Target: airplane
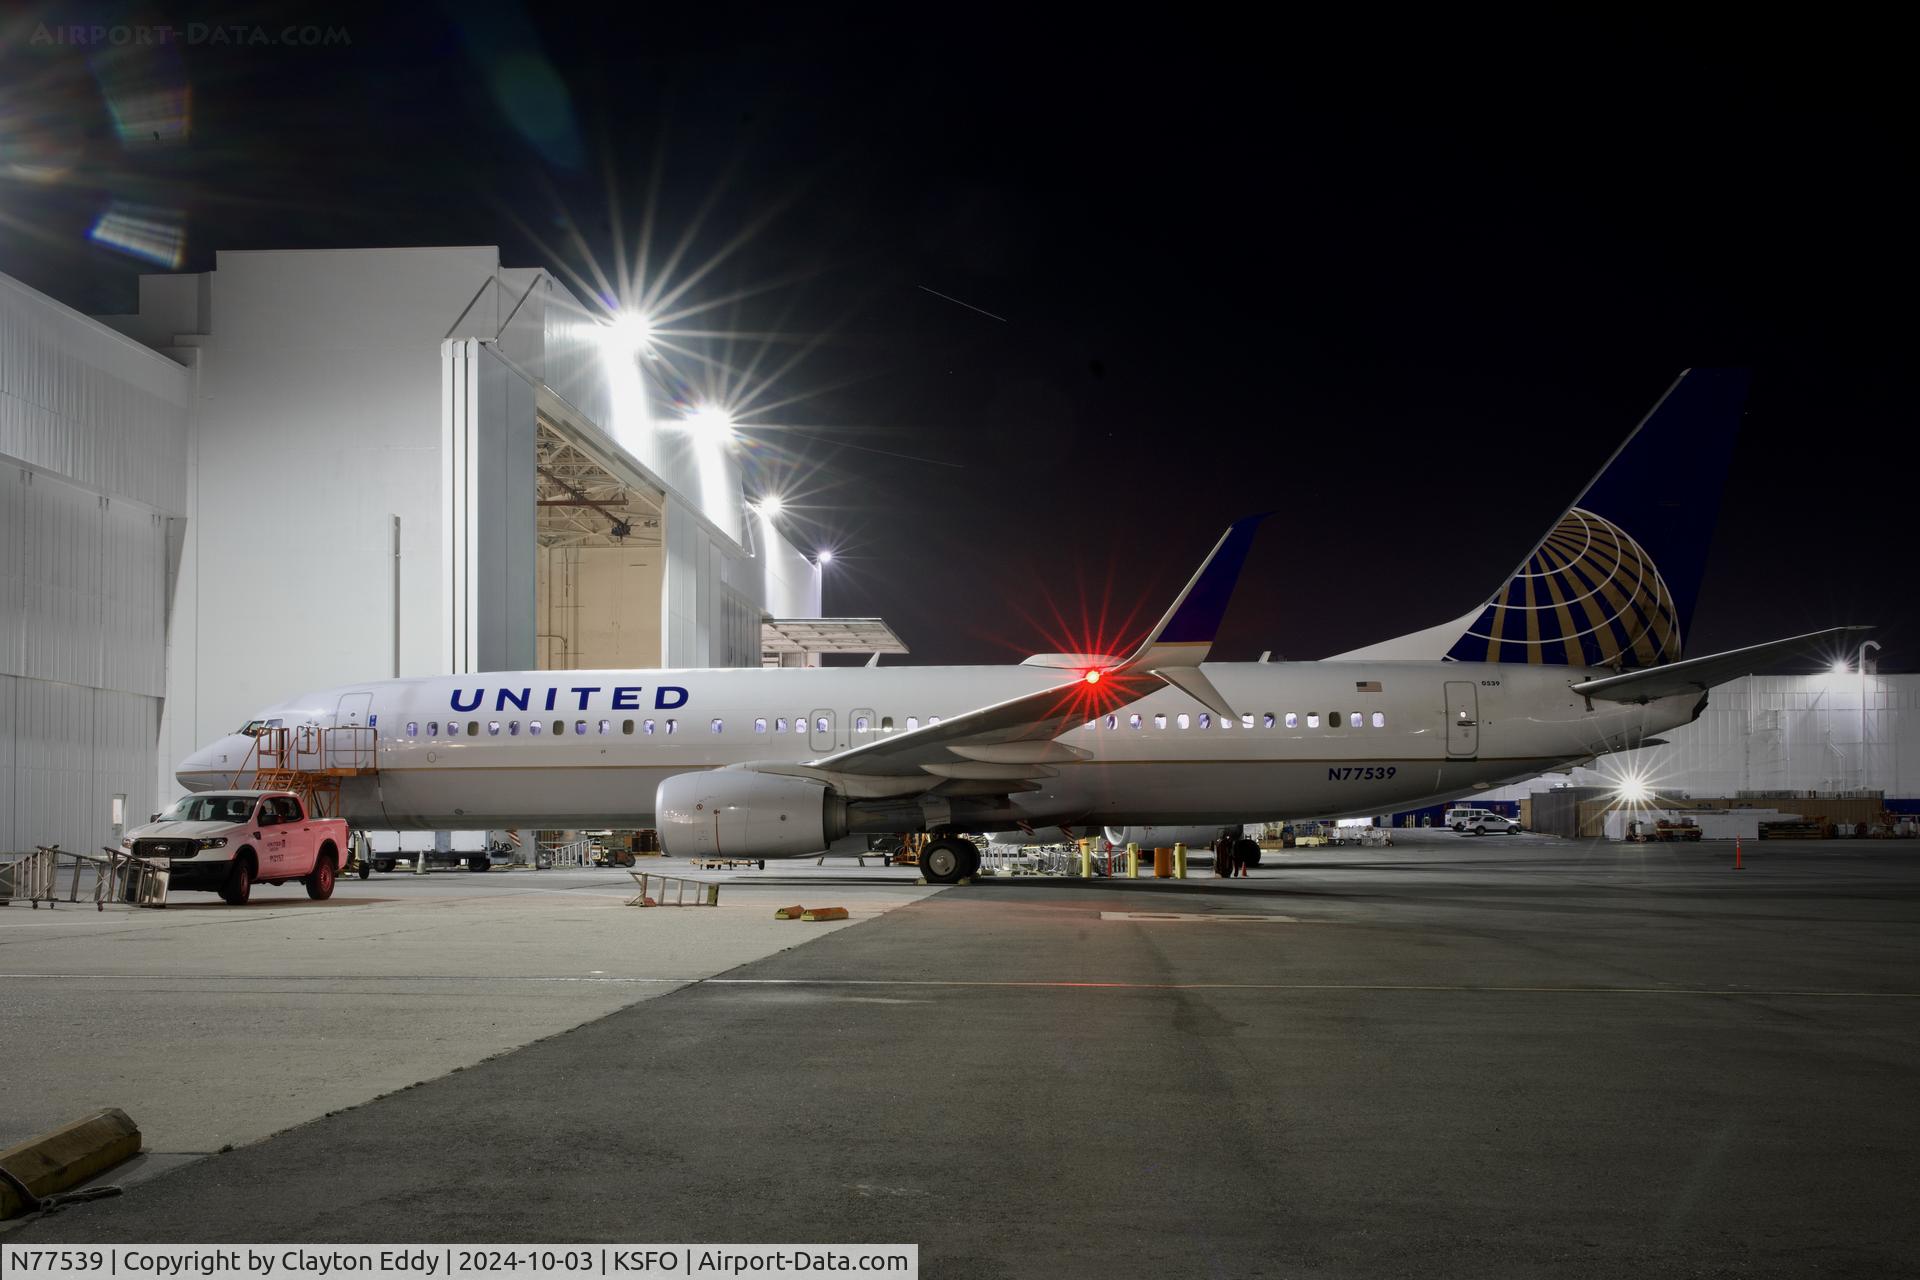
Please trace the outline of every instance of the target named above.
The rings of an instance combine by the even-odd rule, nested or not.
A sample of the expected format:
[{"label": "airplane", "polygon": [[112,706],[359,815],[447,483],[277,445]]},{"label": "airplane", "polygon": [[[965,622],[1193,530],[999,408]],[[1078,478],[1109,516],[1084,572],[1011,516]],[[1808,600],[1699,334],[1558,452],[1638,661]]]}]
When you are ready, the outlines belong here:
[{"label": "airplane", "polygon": [[929,883],[955,883],[977,871],[979,852],[959,832],[1043,827],[1220,826],[1277,818],[1360,816],[1419,807],[1649,745],[1702,713],[1710,686],[1791,658],[1833,651],[1853,627],[1839,627],[1702,657],[1682,656],[1749,379],[1744,370],[1684,372],[1492,596],[1457,619],[1320,661],[1212,662],[1210,649],[1263,515],[1234,522],[1144,640],[1129,654],[1044,654],[996,666],[498,672],[374,681],[302,694],[182,761],[176,777],[189,791],[236,787],[252,776],[262,730],[282,726],[373,729],[377,770],[343,780],[340,815],[365,828],[656,828],[669,855],[775,857],[813,855],[847,834],[927,832],[920,870]]}]

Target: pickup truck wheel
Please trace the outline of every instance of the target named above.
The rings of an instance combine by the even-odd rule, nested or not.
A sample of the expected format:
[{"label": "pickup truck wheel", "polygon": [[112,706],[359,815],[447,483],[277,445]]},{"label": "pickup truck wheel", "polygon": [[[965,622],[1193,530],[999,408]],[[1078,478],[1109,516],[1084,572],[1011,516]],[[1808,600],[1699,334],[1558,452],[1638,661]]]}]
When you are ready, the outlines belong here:
[{"label": "pickup truck wheel", "polygon": [[335,884],[335,867],[334,854],[330,851],[325,851],[319,855],[311,872],[303,881],[309,899],[324,901],[332,896]]},{"label": "pickup truck wheel", "polygon": [[222,899],[230,905],[246,905],[249,900],[254,878],[252,855],[250,851],[242,851],[232,859],[227,877],[219,892]]}]

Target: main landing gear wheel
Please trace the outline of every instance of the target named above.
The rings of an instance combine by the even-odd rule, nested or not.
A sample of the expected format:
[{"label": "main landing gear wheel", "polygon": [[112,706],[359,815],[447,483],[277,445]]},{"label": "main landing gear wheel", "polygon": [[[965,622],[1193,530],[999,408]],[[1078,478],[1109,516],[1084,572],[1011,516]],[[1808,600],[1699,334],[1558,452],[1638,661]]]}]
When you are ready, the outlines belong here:
[{"label": "main landing gear wheel", "polygon": [[978,869],[979,853],[970,842],[953,837],[930,841],[921,851],[919,863],[924,878],[930,884],[955,884]]}]

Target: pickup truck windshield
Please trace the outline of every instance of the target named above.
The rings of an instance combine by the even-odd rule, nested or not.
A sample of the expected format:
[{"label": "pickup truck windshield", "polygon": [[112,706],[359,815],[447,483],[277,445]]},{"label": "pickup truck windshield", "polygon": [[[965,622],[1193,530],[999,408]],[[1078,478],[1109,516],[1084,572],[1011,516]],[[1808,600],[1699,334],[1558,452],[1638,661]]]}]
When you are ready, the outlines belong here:
[{"label": "pickup truck windshield", "polygon": [[244,822],[252,813],[254,797],[241,796],[199,795],[184,797],[161,815],[162,821],[207,821]]}]

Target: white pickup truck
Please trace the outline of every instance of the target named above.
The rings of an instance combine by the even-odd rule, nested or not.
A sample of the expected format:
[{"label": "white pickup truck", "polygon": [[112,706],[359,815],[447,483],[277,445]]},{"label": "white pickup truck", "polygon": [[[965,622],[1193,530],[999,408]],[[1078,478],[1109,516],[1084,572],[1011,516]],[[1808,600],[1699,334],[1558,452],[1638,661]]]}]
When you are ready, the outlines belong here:
[{"label": "white pickup truck", "polygon": [[215,891],[229,904],[244,906],[257,882],[277,885],[296,880],[303,883],[310,899],[329,899],[349,842],[347,825],[344,819],[312,817],[298,794],[281,791],[237,790],[186,795],[148,824],[128,832],[121,846],[140,856],[170,861],[169,889]]}]

